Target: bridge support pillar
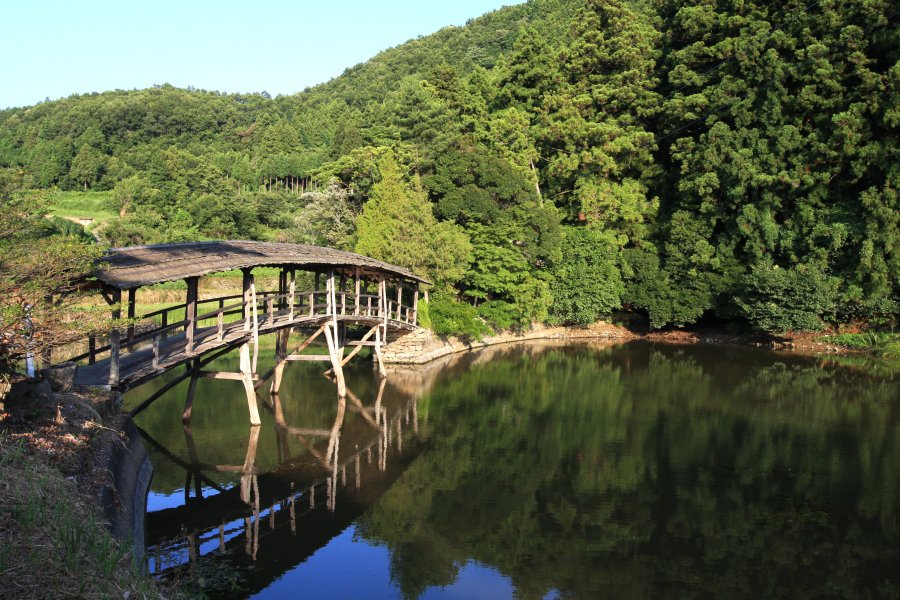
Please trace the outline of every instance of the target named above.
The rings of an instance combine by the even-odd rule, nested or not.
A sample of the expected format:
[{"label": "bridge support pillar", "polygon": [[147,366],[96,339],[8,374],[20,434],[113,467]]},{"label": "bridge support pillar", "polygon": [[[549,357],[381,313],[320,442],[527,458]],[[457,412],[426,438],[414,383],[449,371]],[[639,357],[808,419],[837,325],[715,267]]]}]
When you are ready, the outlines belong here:
[{"label": "bridge support pillar", "polygon": [[282,379],[284,368],[286,364],[288,342],[292,329],[288,328],[280,331],[276,335],[276,346],[275,350],[276,356],[276,363],[273,369],[273,379],[270,388],[270,393],[277,394],[279,391]]},{"label": "bridge support pillar", "polygon": [[261,422],[258,409],[256,393],[253,378],[253,371],[251,366],[250,351],[249,344],[245,343],[241,345],[239,350],[241,379],[244,386],[247,397],[251,425],[259,425]]},{"label": "bridge support pillar", "polygon": [[338,329],[335,325],[329,323],[325,325],[325,334],[332,366],[332,370],[336,380],[338,394],[339,398],[345,398],[347,393],[345,380],[343,372],[343,352],[344,348],[340,344],[340,335]]},{"label": "bridge support pillar", "polygon": [[376,328],[376,338],[374,348],[374,357],[380,377],[385,378],[387,374],[386,368],[384,362],[382,350],[382,326],[378,325]]}]

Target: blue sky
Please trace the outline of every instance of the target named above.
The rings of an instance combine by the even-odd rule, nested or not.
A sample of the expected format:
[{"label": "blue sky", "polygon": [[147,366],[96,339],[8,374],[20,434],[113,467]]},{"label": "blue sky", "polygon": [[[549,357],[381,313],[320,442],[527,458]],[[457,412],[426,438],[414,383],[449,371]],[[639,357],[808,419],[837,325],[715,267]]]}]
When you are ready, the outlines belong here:
[{"label": "blue sky", "polygon": [[29,105],[74,94],[140,88],[163,83],[229,92],[268,92],[273,95],[294,93],[337,76],[346,68],[368,59],[379,51],[448,25],[463,25],[467,19],[523,0],[317,0],[200,1],[196,0],[10,0],[0,10],[3,27],[0,45],[3,66],[0,72],[0,108]]}]

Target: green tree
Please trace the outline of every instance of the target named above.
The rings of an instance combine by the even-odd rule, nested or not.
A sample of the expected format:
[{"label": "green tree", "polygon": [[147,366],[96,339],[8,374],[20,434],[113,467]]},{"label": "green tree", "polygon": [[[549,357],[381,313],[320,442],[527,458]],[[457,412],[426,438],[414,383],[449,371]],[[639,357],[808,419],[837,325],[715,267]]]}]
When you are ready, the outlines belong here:
[{"label": "green tree", "polygon": [[82,297],[77,292],[78,280],[90,272],[101,253],[100,248],[79,238],[62,235],[49,236],[44,217],[46,207],[41,196],[24,192],[12,177],[2,176],[0,180],[0,378],[7,381],[18,362],[28,354],[39,356],[97,329],[104,321],[89,310],[77,310],[73,308]]},{"label": "green tree", "polygon": [[336,181],[332,181],[327,188],[303,194],[300,200],[306,203],[294,219],[294,227],[291,233],[292,240],[297,242],[331,247],[348,250],[353,248],[357,215],[354,209],[351,191]]},{"label": "green tree", "polygon": [[69,177],[73,180],[82,185],[85,191],[101,177],[105,162],[105,156],[93,147],[83,144],[78,153],[73,160],[69,172]]},{"label": "green tree", "polygon": [[610,234],[583,227],[564,227],[561,259],[554,264],[551,272],[554,282],[551,288],[553,301],[549,311],[554,319],[564,323],[589,324],[619,308],[624,288],[619,268],[619,246],[616,239]]},{"label": "green tree", "polygon": [[455,224],[444,222],[440,223],[434,218],[431,205],[425,193],[405,181],[396,160],[388,155],[377,164],[381,179],[373,185],[370,197],[357,221],[357,233],[356,252],[404,267],[433,279],[437,284],[451,284],[458,280],[471,260],[471,246],[465,233]]}]

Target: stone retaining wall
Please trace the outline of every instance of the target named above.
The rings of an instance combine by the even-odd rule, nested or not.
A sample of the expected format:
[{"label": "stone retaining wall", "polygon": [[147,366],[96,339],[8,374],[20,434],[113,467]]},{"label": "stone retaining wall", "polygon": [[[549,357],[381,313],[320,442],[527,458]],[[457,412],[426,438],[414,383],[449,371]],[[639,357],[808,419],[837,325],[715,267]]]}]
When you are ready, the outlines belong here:
[{"label": "stone retaining wall", "polygon": [[590,327],[580,328],[557,327],[553,328],[537,328],[530,331],[518,333],[505,333],[494,336],[486,336],[480,341],[465,342],[455,337],[444,338],[437,336],[430,330],[421,329],[407,335],[385,346],[383,352],[385,362],[392,364],[424,364],[445,356],[456,353],[492,345],[543,339],[628,339],[635,336],[625,329],[603,323],[599,323]]}]

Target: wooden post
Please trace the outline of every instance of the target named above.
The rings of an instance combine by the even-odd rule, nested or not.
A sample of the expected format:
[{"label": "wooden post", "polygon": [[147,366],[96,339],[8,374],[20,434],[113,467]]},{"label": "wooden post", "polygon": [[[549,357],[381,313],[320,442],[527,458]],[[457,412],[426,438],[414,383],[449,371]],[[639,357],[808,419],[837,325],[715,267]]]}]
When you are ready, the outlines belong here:
[{"label": "wooden post", "polygon": [[250,369],[250,373],[255,373],[257,365],[259,348],[259,324],[258,305],[255,284],[251,278],[250,292],[252,315],[252,336],[254,347],[253,351],[252,368]]},{"label": "wooden post", "polygon": [[381,278],[380,295],[381,301],[384,308],[383,313],[383,336],[382,343],[386,344],[387,340],[388,310],[387,283],[384,277]]},{"label": "wooden post", "polygon": [[88,364],[94,364],[96,361],[96,336],[90,335],[88,339],[89,353],[88,360]]},{"label": "wooden post", "polygon": [[289,292],[288,290],[289,298],[288,296],[289,308],[289,321],[294,321],[295,299],[295,269],[291,269],[290,271]]},{"label": "wooden post", "polygon": [[[116,323],[110,332],[110,359],[109,382],[110,387],[114,387],[118,385],[120,374],[120,332]],[[118,320],[121,316],[121,290],[115,288],[112,292],[112,310],[111,315],[113,320]]]},{"label": "wooden post", "polygon": [[274,395],[278,394],[280,387],[284,368],[286,364],[286,359],[288,342],[291,332],[291,328],[287,328],[280,331],[276,334],[276,345],[275,349],[276,359],[276,364],[273,370],[273,379],[270,388],[270,393]]},{"label": "wooden post", "polygon": [[354,273],[355,281],[355,302],[354,315],[359,317],[360,313],[360,294],[361,286],[359,268],[356,268]]},{"label": "wooden post", "polygon": [[134,339],[134,327],[133,320],[135,317],[136,293],[136,288],[128,289],[127,310],[127,316],[130,321],[127,330],[127,339],[130,345]]},{"label": "wooden post", "polygon": [[252,377],[252,372],[249,345],[250,344],[246,342],[241,345],[239,350],[241,375],[247,399],[251,425],[258,425],[261,423],[256,398],[256,393]]},{"label": "wooden post", "polygon": [[242,317],[245,321],[244,331],[250,331],[250,309],[249,305],[250,299],[250,288],[253,282],[252,269],[250,268],[246,268],[241,270],[243,275],[242,286],[243,299],[242,302]]},{"label": "wooden post", "polygon": [[329,270],[328,277],[326,281],[326,314],[330,316],[335,314],[334,291],[334,274],[333,270]]},{"label": "wooden post", "polygon": [[419,295],[419,285],[417,282],[414,289],[413,304],[413,311],[412,324],[417,327],[417,315]]},{"label": "wooden post", "polygon": [[185,351],[187,355],[192,355],[194,351],[194,336],[196,328],[196,313],[198,294],[198,287],[199,277],[188,277],[185,281],[187,282],[185,328],[186,342]]},{"label": "wooden post", "polygon": [[397,293],[397,319],[398,321],[402,320],[402,295],[403,289],[402,282],[398,282]]},{"label": "wooden post", "polygon": [[160,336],[155,334],[152,341],[152,366],[154,370],[159,369],[159,346]]}]

